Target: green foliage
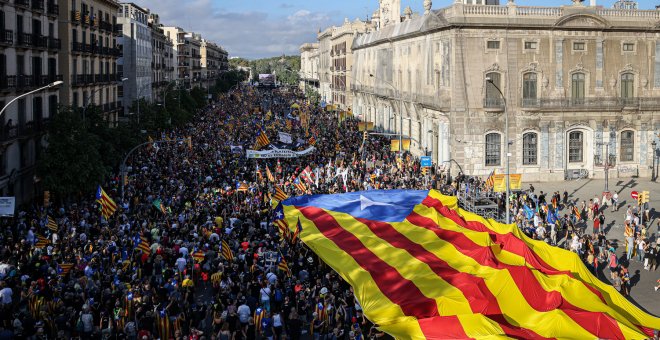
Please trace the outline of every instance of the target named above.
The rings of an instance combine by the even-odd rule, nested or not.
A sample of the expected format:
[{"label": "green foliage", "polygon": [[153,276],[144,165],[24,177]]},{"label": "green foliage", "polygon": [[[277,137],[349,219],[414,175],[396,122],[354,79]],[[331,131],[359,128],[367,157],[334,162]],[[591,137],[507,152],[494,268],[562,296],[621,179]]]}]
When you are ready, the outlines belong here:
[{"label": "green foliage", "polygon": [[229,59],[229,64],[231,68],[244,67],[249,67],[250,65],[250,61],[246,59],[242,58],[233,58]]},{"label": "green foliage", "polygon": [[69,109],[59,111],[49,124],[48,147],[43,158],[38,165],[38,172],[43,179],[45,187],[50,191],[58,193],[59,197],[67,197],[71,195],[92,192],[108,172],[106,165],[103,161],[103,156],[108,154],[103,148],[105,141],[89,130],[84,128],[80,114]]},{"label": "green foliage", "polygon": [[[163,129],[187,124],[193,119],[196,112],[207,104],[206,89],[196,88],[190,92],[176,89],[168,93],[163,106],[142,100],[140,104],[140,121],[138,126],[136,114],[130,116],[129,123],[111,127],[97,108],[89,107],[83,123],[81,109],[61,108],[49,124],[47,137],[48,145],[37,169],[38,175],[44,179],[44,187],[60,197],[71,197],[77,195],[88,195],[94,192],[95,188],[110,174],[118,169],[119,165],[126,153],[135,146],[146,141],[148,135],[155,136]],[[137,102],[135,102],[130,111],[137,113]]]},{"label": "green foliage", "polygon": [[283,83],[296,86],[299,81],[298,69],[300,71],[300,56],[282,56],[278,57],[275,57],[250,61],[250,66],[253,72],[253,80],[258,81],[258,74],[262,74],[275,73],[277,76],[277,80]]}]

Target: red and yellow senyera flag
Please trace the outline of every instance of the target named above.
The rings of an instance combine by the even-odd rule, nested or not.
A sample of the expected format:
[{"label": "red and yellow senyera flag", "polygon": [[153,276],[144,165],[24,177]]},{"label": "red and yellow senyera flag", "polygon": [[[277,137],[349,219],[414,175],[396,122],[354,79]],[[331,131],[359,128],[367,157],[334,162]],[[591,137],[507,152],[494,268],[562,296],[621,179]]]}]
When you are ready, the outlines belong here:
[{"label": "red and yellow senyera flag", "polygon": [[366,316],[381,329],[396,338],[408,339],[485,338],[507,337],[529,339],[562,338],[585,339],[639,339],[652,337],[654,329],[660,329],[660,319],[643,312],[611,287],[592,275],[576,254],[528,238],[514,225],[499,224],[458,208],[456,198],[443,195],[435,191],[391,190],[293,197],[282,202],[284,214],[291,232],[300,219],[299,237],[352,286]]}]

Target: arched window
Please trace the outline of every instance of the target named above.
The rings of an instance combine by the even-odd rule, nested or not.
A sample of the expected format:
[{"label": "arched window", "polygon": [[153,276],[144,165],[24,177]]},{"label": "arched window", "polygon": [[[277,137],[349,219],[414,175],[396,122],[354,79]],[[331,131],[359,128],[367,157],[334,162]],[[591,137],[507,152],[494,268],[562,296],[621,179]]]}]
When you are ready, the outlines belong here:
[{"label": "arched window", "polygon": [[582,103],[584,99],[585,95],[585,73],[574,73],[572,76],[572,82],[571,86],[572,92],[572,98],[574,102],[578,103]]},{"label": "arched window", "polygon": [[501,153],[501,135],[498,133],[490,133],[485,136],[486,141],[485,148],[485,166],[496,166],[500,165]]},{"label": "arched window", "polygon": [[523,74],[523,106],[528,105],[535,105],[537,97],[537,74],[532,72]]},{"label": "arched window", "polygon": [[628,98],[633,98],[634,96],[634,75],[631,73],[625,73],[621,75],[621,98],[627,99]]},{"label": "arched window", "polygon": [[574,131],[569,133],[569,163],[578,163],[583,162],[583,133],[580,131]]},{"label": "arched window", "polygon": [[534,132],[528,132],[523,135],[523,165],[537,165],[537,154],[538,138],[538,134]]},{"label": "arched window", "polygon": [[502,96],[498,90],[498,87],[501,91],[501,75],[495,72],[491,72],[486,74],[486,96],[485,100],[484,107],[502,107],[503,103]]},{"label": "arched window", "polygon": [[624,162],[629,162],[634,161],[634,132],[630,130],[625,131],[621,132],[620,151],[620,160]]}]

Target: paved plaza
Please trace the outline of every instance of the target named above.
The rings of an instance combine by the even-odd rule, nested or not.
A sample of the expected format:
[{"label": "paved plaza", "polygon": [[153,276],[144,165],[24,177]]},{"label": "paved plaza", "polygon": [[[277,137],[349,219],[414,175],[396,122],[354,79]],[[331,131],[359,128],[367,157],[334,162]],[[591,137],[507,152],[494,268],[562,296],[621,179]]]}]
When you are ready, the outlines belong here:
[{"label": "paved plaza", "polygon": [[[619,196],[619,210],[613,213],[611,207],[604,210],[606,235],[608,239],[616,241],[619,246],[616,251],[620,259],[624,257],[623,234],[623,223],[627,206],[638,204],[631,197],[631,191],[641,192],[645,190],[650,192],[651,222],[645,224],[651,226],[647,233],[650,242],[657,242],[659,235],[658,225],[660,217],[660,184],[647,179],[631,178],[609,179],[609,189],[612,193],[617,192]],[[643,269],[643,264],[633,258],[629,267],[632,286],[630,300],[645,310],[657,316],[660,315],[660,289],[657,293],[653,288],[660,277],[660,269],[652,272]],[[570,201],[587,201],[592,198],[597,197],[601,199],[605,184],[604,180],[583,179],[570,181],[538,183],[523,183],[523,188],[529,188],[529,184],[534,185],[536,194],[541,191],[545,193],[558,191],[563,195],[564,190],[568,191]],[[601,279],[609,282],[609,272],[606,264],[602,264],[598,274]],[[592,223],[587,223],[587,232],[593,232]],[[562,215],[566,213],[566,210],[562,210]]]}]

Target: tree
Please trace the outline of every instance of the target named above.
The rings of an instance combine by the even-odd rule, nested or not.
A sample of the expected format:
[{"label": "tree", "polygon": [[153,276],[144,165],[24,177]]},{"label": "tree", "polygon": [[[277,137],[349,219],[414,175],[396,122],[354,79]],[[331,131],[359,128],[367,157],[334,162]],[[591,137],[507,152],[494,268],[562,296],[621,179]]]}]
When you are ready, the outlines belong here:
[{"label": "tree", "polygon": [[108,169],[103,161],[102,155],[109,150],[102,150],[103,142],[99,137],[85,128],[79,114],[70,109],[62,109],[54,117],[49,125],[47,140],[49,145],[37,169],[39,176],[43,178],[45,187],[51,191],[57,193],[59,197],[68,197],[72,195],[92,192],[108,173]]}]

